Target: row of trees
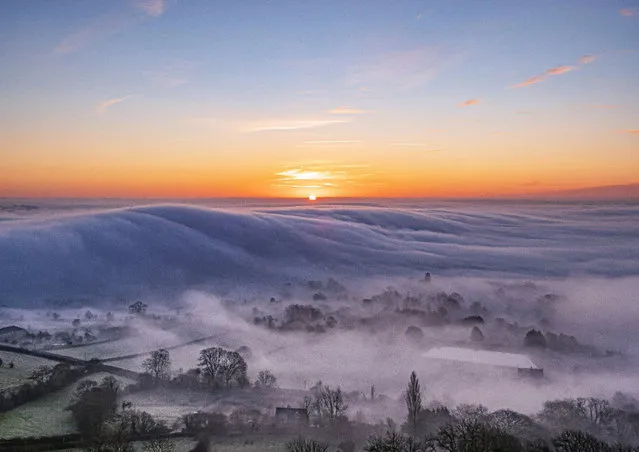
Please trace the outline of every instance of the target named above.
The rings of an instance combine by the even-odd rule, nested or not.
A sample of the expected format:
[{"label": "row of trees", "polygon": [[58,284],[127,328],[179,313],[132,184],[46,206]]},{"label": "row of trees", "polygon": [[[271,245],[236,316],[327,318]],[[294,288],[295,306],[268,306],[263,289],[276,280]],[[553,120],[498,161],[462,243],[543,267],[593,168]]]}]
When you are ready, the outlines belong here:
[{"label": "row of trees", "polygon": [[582,398],[547,401],[542,410],[535,418],[510,410],[500,410],[490,413],[482,405],[461,405],[453,412],[442,406],[426,408],[422,405],[422,389],[416,374],[412,371],[404,396],[407,411],[406,422],[402,427],[407,436],[391,430],[387,435],[373,438],[365,450],[372,452],[397,451],[445,451],[449,452],[514,451],[598,452],[639,450],[626,444],[639,442],[639,410],[631,403],[622,408],[616,407],[608,400],[593,398]]},{"label": "row of trees", "polygon": [[19,386],[0,391],[0,412],[7,411],[25,403],[35,400],[40,397],[62,388],[79,379],[89,369],[79,366],[72,366],[65,363],[61,363],[54,366],[43,365],[36,368],[29,374],[28,381]]},{"label": "row of trees", "polygon": [[[243,356],[237,351],[230,351],[220,347],[213,347],[201,350],[197,368],[178,375],[171,380],[171,360],[169,351],[165,349],[154,351],[142,364],[148,378],[153,385],[172,384],[176,386],[192,387],[198,387],[203,384],[210,388],[246,387],[250,385],[247,374],[248,366]],[[261,388],[271,388],[276,386],[278,380],[269,370],[263,370],[258,373],[254,386]]]},{"label": "row of trees", "polygon": [[85,443],[84,451],[93,452],[133,452],[132,440],[143,439],[147,440],[144,445],[145,452],[170,452],[174,451],[174,445],[167,437],[171,430],[162,422],[158,422],[148,413],[141,411],[130,409],[130,403],[123,402],[120,409],[118,402],[118,396],[121,391],[118,381],[113,376],[107,376],[99,383],[92,380],[86,380],[80,383],[76,389],[72,403],[67,409],[71,411],[77,427]]}]

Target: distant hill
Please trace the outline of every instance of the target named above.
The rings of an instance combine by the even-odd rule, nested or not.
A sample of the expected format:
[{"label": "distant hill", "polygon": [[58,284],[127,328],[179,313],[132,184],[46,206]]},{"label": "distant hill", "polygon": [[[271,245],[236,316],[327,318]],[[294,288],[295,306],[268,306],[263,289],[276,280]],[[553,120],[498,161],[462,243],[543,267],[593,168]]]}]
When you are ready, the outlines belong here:
[{"label": "distant hill", "polygon": [[600,199],[635,199],[639,200],[639,183],[634,184],[591,187],[578,189],[555,191],[545,192],[527,195],[526,197],[557,199],[575,199],[579,200],[591,199],[595,200]]}]

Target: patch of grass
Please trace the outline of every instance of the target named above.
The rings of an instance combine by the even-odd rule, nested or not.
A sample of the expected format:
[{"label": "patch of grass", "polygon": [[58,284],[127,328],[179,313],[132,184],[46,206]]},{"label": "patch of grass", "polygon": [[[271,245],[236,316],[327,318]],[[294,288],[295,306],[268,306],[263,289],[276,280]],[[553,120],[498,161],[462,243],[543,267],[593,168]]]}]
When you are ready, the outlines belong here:
[{"label": "patch of grass", "polygon": [[[70,403],[77,386],[80,382],[88,379],[98,381],[111,374],[105,373],[97,373],[82,379],[74,384],[45,396],[35,401],[27,403],[5,413],[0,413],[0,438],[5,439],[19,437],[37,437],[59,435],[76,432],[75,425],[70,412],[65,409]],[[115,376],[115,378],[124,386],[134,381]]]},{"label": "patch of grass", "polygon": [[[21,385],[27,381],[29,376],[34,369],[42,365],[55,366],[57,362],[37,357],[30,356],[17,353],[0,351],[0,358],[3,362],[3,366],[0,369],[0,389],[7,389],[12,387]],[[14,363],[14,368],[10,369],[8,366],[10,361]]]}]

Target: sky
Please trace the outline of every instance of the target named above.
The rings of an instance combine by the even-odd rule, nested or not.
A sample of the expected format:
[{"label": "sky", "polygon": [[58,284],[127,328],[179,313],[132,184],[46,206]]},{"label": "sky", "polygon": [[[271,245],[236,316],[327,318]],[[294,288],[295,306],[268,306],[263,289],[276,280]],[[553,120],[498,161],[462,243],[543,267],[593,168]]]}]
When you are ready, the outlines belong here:
[{"label": "sky", "polygon": [[365,0],[306,2],[301,1],[115,0],[104,2],[72,0],[26,0],[0,2],[0,197],[306,197],[313,193],[320,197],[437,197],[498,196],[639,183],[639,0],[543,0],[532,2],[505,0],[429,0],[415,1]]}]

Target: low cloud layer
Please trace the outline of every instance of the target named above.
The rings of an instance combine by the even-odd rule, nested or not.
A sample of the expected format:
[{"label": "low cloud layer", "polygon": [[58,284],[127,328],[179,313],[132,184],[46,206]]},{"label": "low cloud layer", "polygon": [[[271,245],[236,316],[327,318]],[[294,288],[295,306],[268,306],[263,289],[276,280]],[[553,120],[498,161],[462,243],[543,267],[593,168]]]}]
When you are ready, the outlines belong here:
[{"label": "low cloud layer", "polygon": [[17,219],[14,212],[5,214],[0,226],[0,303],[10,304],[69,297],[102,298],[127,297],[150,290],[160,293],[208,284],[231,289],[238,284],[282,283],[289,280],[332,276],[355,278],[408,276],[430,271],[441,275],[458,276],[545,278],[576,276],[618,277],[639,275],[639,229],[639,207],[634,205],[598,206],[576,204],[507,206],[487,203],[482,205],[443,204],[437,207],[395,205],[390,208],[351,205],[269,209],[216,209],[179,205],[163,205],[127,208],[49,218],[46,213],[34,219]]}]

